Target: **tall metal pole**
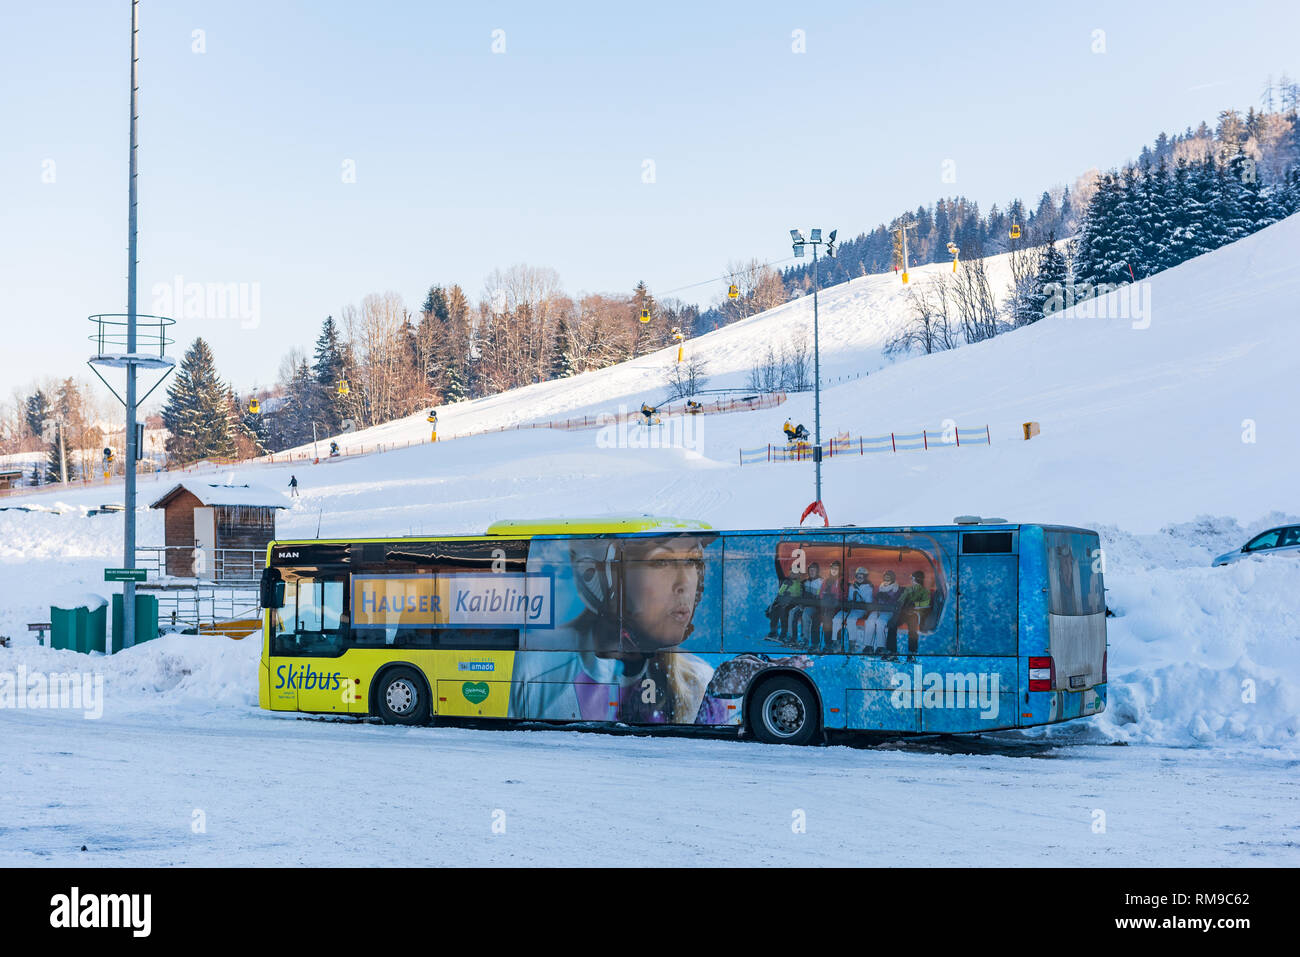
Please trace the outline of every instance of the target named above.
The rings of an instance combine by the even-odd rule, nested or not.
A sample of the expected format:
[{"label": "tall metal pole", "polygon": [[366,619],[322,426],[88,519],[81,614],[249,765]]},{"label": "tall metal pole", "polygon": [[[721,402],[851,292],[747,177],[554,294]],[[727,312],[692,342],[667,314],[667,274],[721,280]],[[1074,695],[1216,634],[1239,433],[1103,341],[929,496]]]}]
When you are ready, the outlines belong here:
[{"label": "tall metal pole", "polygon": [[816,494],[815,501],[820,502],[822,498],[822,480],[821,476],[822,458],[820,423],[820,373],[819,350],[818,291],[818,244],[814,243],[814,359],[815,397],[815,439],[814,454]]},{"label": "tall metal pole", "polygon": [[64,433],[64,420],[61,415],[57,420],[58,436],[58,441],[60,453],[60,480],[62,484],[66,485],[68,481],[67,468],[66,441],[66,437]]},{"label": "tall metal pole", "polygon": [[[136,471],[139,454],[136,421],[136,366],[133,360],[137,350],[137,241],[138,53],[138,0],[132,0],[131,11],[130,116],[127,323],[126,400],[126,437],[124,505],[125,532],[123,568],[135,568],[136,534]],[[123,648],[134,645],[135,623],[135,582],[127,580],[123,585]]]}]

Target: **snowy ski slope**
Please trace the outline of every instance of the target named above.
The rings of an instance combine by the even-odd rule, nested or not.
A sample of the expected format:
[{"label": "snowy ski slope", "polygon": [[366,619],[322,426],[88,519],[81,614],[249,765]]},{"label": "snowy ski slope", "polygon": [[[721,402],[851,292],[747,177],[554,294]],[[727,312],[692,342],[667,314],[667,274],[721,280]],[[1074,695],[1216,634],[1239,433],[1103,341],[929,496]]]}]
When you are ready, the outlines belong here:
[{"label": "snowy ski slope", "polygon": [[[676,360],[676,345],[603,369],[574,377],[540,383],[490,397],[439,407],[439,435],[452,436],[535,421],[561,419],[617,410],[621,404],[635,410],[644,400],[654,404],[666,397],[666,370]],[[864,376],[888,365],[882,348],[908,321],[910,310],[906,287],[893,272],[863,277],[827,288],[819,292],[818,314],[823,382],[828,383]],[[747,389],[751,369],[763,359],[770,345],[777,352],[794,338],[805,334],[811,350],[813,323],[813,297],[806,296],[686,342],[687,355],[706,358],[709,389]],[[393,422],[337,437],[342,449],[424,441],[430,434],[424,411]],[[990,256],[986,262],[991,286],[1000,303],[1010,282],[1009,255]],[[919,289],[939,275],[950,274],[951,264],[931,264],[910,270],[911,287]]]}]

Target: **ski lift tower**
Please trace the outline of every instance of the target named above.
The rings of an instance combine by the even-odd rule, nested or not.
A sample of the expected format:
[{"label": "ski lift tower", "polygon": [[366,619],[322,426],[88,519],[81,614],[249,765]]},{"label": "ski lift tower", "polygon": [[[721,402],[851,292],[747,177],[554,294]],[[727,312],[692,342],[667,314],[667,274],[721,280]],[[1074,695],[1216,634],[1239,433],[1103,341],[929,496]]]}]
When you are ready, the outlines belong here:
[{"label": "ski lift tower", "polygon": [[[142,430],[137,427],[137,410],[140,403],[152,393],[174,367],[174,360],[165,354],[166,346],[174,341],[166,333],[175,320],[165,317],[138,315],[136,293],[137,280],[138,74],[138,0],[131,0],[130,112],[128,213],[128,271],[127,312],[123,314],[99,314],[88,317],[96,331],[89,337],[96,345],[96,352],[88,360],[92,370],[124,405],[126,411],[124,478],[124,516],[125,520],[123,578],[123,647],[133,645],[135,630],[135,581],[131,571],[135,569],[136,535],[136,463],[142,456]],[[137,397],[137,374],[140,369],[162,370],[162,374],[142,399]],[[125,369],[125,395],[120,395],[99,372],[98,366]]]}]

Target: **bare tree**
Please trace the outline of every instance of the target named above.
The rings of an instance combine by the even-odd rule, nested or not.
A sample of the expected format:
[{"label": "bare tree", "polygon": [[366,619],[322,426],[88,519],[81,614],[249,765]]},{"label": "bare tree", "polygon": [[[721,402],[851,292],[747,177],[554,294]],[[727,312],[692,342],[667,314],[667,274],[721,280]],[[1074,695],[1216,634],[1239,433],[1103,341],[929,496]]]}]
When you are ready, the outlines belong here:
[{"label": "bare tree", "polygon": [[769,342],[766,353],[760,363],[751,369],[749,379],[748,388],[757,392],[772,392],[783,388],[781,362],[773,345]]},{"label": "bare tree", "polygon": [[485,282],[484,295],[480,307],[480,327],[477,331],[482,350],[482,377],[492,391],[498,391],[542,380],[547,377],[556,328],[566,300],[561,289],[558,273],[554,269],[517,264],[505,270],[495,269]]},{"label": "bare tree", "polygon": [[697,354],[686,357],[683,361],[671,363],[667,369],[666,381],[669,391],[669,398],[677,398],[693,396],[705,387],[708,380],[707,372],[708,362],[704,357]]},{"label": "bare tree", "polygon": [[807,391],[813,389],[813,357],[806,330],[792,336],[781,351],[782,388],[796,392]]},{"label": "bare tree", "polygon": [[909,352],[914,348],[926,354],[955,348],[959,342],[953,314],[955,310],[953,290],[946,274],[940,273],[923,286],[911,286],[908,291],[911,315],[905,326],[885,344],[886,356]]},{"label": "bare tree", "polygon": [[573,319],[567,324],[570,339],[569,356],[575,372],[583,372],[606,367],[628,358],[631,354],[630,330],[624,319],[629,303],[625,298],[590,293],[580,299]]},{"label": "bare tree", "polygon": [[1020,238],[1012,239],[1008,250],[1011,279],[1006,302],[1008,323],[1013,327],[1028,325],[1041,317],[1041,312],[1035,308],[1035,294],[1037,290],[1037,279],[1045,250],[1045,246],[1031,235],[1032,230],[1028,226]]},{"label": "bare tree", "polygon": [[354,352],[356,381],[352,386],[354,391],[359,387],[362,401],[361,416],[366,426],[389,421],[409,411],[409,396],[403,392],[404,384],[409,383],[412,358],[403,339],[403,327],[408,316],[400,295],[393,291],[382,294],[370,294],[363,299],[359,311],[349,307],[343,310],[344,325]]},{"label": "bare tree", "polygon": [[993,337],[999,332],[997,302],[989,281],[986,265],[982,256],[962,261],[959,265],[954,290],[954,298],[964,340],[968,343],[979,342]]}]

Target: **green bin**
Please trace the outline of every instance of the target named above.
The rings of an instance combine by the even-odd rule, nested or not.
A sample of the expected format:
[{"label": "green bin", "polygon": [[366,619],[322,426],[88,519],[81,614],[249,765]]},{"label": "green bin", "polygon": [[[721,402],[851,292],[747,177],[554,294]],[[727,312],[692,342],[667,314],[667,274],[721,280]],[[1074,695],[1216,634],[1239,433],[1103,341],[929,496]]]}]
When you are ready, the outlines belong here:
[{"label": "green bin", "polygon": [[107,604],[100,604],[93,609],[85,606],[70,608],[50,607],[51,632],[50,637],[50,648],[76,651],[82,653],[103,649],[105,640]]},{"label": "green bin", "polygon": [[[140,644],[158,637],[158,601],[155,595],[137,593],[135,597],[135,629],[134,644]],[[123,597],[121,593],[117,593],[112,596],[112,636],[113,654],[123,649]],[[103,650],[102,630],[99,650]]]}]

